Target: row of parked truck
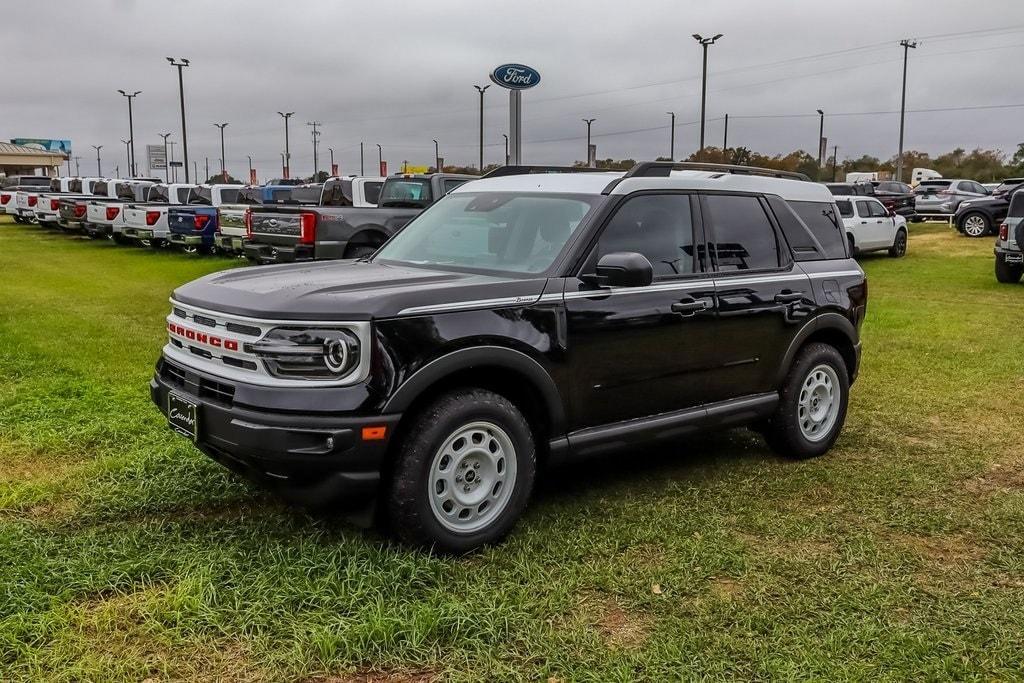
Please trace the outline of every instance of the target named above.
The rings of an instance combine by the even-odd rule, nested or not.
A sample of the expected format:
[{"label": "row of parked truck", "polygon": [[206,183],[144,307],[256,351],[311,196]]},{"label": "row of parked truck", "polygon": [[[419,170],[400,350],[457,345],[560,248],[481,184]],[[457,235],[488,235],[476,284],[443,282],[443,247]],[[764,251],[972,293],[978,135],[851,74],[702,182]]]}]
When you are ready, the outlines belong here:
[{"label": "row of parked truck", "polygon": [[474,176],[437,173],[422,175],[407,174],[388,177],[333,177],[320,184],[249,186],[234,184],[169,184],[153,178],[124,179],[28,176],[11,176],[0,185],[0,209],[21,223],[34,223],[82,233],[94,238],[109,238],[121,244],[136,244],[153,248],[177,248],[190,252],[242,255],[259,264],[318,259],[357,258],[369,254],[429,205]]}]

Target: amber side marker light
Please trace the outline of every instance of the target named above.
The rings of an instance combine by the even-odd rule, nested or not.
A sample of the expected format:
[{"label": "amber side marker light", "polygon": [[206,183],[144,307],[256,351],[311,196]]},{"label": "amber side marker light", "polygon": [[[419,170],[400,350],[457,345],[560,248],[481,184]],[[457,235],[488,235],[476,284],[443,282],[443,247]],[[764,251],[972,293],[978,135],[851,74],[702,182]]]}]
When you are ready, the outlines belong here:
[{"label": "amber side marker light", "polygon": [[387,426],[367,426],[362,428],[361,437],[362,435],[362,440],[367,441],[382,440],[386,438]]}]

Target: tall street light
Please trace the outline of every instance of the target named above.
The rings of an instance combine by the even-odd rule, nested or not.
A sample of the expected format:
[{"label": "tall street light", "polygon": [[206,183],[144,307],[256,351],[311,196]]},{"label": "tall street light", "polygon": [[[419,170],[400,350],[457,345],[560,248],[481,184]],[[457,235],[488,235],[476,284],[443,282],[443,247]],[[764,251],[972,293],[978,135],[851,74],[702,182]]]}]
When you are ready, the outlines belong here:
[{"label": "tall street light", "polygon": [[165,157],[164,161],[165,165],[165,176],[166,182],[170,183],[170,166],[168,154],[168,139],[172,133],[160,133],[159,136],[163,138],[164,146]]},{"label": "tall street light", "polygon": [[182,145],[186,183],[190,183],[188,161],[187,136],[186,126],[185,109],[183,86],[183,68],[189,66],[189,60],[184,58],[179,58],[177,62],[174,57],[166,57],[167,61],[178,69],[180,103],[182,127]]},{"label": "tall street light", "polygon": [[137,176],[137,168],[135,158],[132,107],[132,99],[141,93],[141,91],[137,91],[130,93],[120,89],[117,91],[128,99],[129,120],[130,132],[129,140],[130,142],[129,163],[130,175],[133,177]]},{"label": "tall street light", "polygon": [[334,175],[334,151],[332,147],[328,147],[329,152],[330,154],[331,174]]},{"label": "tall street light", "polygon": [[484,93],[490,86],[489,84],[484,86],[474,85],[474,87],[479,92],[480,100],[479,129],[479,172],[483,174],[484,152]]},{"label": "tall street light", "polygon": [[100,155],[100,151],[104,145],[95,146],[97,145],[91,145],[96,150],[97,160],[97,177],[102,177],[101,164]]},{"label": "tall street light", "polygon": [[440,173],[443,172],[441,168],[439,150],[439,144],[437,139],[432,139],[435,147],[435,166],[436,172]]},{"label": "tall street light", "polygon": [[131,149],[130,151],[131,140],[121,139],[121,142],[125,145],[126,149],[126,155],[128,162],[127,168],[129,169],[129,173],[132,177],[135,174],[131,172],[132,165],[131,156]]},{"label": "tall street light", "polygon": [[379,173],[382,172],[383,166],[382,152],[382,148],[381,144],[377,143],[376,145],[378,149]]},{"label": "tall street light", "polygon": [[904,50],[900,119],[899,140],[896,180],[902,183],[903,159],[904,129],[906,94],[907,68],[909,49],[916,49],[917,42],[904,39],[900,43]]},{"label": "tall street light", "polygon": [[364,158],[364,143],[362,140],[360,143],[360,175],[365,177]]},{"label": "tall street light", "polygon": [[587,128],[586,145],[586,155],[587,165],[590,166],[591,133],[591,127],[593,122],[596,121],[596,118],[592,118],[588,119],[581,119],[586,124]]},{"label": "tall street light", "polygon": [[671,118],[670,148],[670,154],[669,156],[670,160],[674,161],[675,153],[675,127],[676,114],[673,112],[666,112]]},{"label": "tall street light", "polygon": [[284,178],[286,179],[290,178],[290,159],[289,136],[289,131],[288,122],[290,117],[294,115],[294,112],[282,112],[278,111],[277,113],[284,119],[285,127],[285,155],[283,164],[283,170]]},{"label": "tall street light", "polygon": [[708,47],[713,44],[724,35],[722,34],[717,34],[709,38],[705,38],[698,34],[692,34],[692,36],[703,48],[702,88],[701,105],[700,140],[698,159],[702,158],[705,145],[706,103],[707,83]]},{"label": "tall street light", "polygon": [[823,133],[824,121],[824,113],[822,109],[817,109],[820,119],[818,145],[818,163],[819,169],[822,167],[824,159],[823,160],[824,148],[822,142],[824,137]]},{"label": "tall street light", "polygon": [[251,155],[247,155],[248,161],[248,165],[249,177],[248,182],[252,182],[253,170],[252,159]]},{"label": "tall street light", "polygon": [[506,166],[509,165],[509,138],[508,134],[502,134],[504,138],[505,152],[504,163]]},{"label": "tall street light", "polygon": [[224,130],[229,124],[225,122],[223,123],[214,123],[213,125],[220,129],[221,149],[221,171],[222,179],[225,183],[227,180],[225,154],[225,149]]}]

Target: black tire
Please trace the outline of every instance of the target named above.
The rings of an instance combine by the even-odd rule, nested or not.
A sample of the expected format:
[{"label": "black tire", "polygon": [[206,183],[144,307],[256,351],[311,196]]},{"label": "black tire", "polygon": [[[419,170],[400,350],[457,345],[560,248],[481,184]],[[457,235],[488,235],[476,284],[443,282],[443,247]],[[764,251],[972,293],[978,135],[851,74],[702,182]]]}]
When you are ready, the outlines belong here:
[{"label": "black tire", "polygon": [[848,233],[847,235],[849,251],[849,256],[851,257],[855,256],[857,252],[856,250],[855,241],[853,235]]},{"label": "black tire", "polygon": [[907,251],[907,232],[902,229],[898,229],[893,245],[889,248],[888,253],[890,257],[899,258],[905,256]]},{"label": "black tire", "polygon": [[1020,265],[1010,265],[1005,263],[1002,259],[997,256],[995,263],[995,273],[997,281],[1001,283],[1006,283],[1013,284],[1019,282],[1024,274],[1024,266]]},{"label": "black tire", "polygon": [[[505,397],[486,390],[466,388],[442,395],[416,414],[396,445],[395,458],[384,502],[387,521],[393,533],[406,543],[444,553],[460,554],[503,539],[512,529],[528,503],[536,476],[536,452],[533,434],[529,424],[517,407]],[[432,470],[437,455],[443,460],[442,449],[460,431],[481,421],[498,427],[514,448],[515,468],[512,488],[498,512],[482,528],[469,531],[453,530],[441,523],[430,502],[439,498],[431,493]],[[506,476],[512,468],[505,465]],[[457,467],[454,458],[449,467]]]},{"label": "black tire", "polygon": [[13,216],[13,219],[16,224],[25,224],[25,220],[21,217],[17,215]]},{"label": "black tire", "polygon": [[133,240],[126,236],[122,233],[111,233],[111,239],[116,243],[123,246],[132,244]]},{"label": "black tire", "polygon": [[[771,418],[765,436],[772,449],[782,456],[793,459],[806,459],[820,456],[830,450],[841,432],[847,412],[849,395],[849,381],[847,369],[842,357],[835,347],[822,343],[811,343],[800,350],[783,384],[777,409]],[[812,440],[806,436],[800,424],[802,417],[800,405],[801,394],[806,382],[822,365],[831,368],[836,380],[835,385],[839,392],[839,401],[834,421],[831,425]]]},{"label": "black tire", "polygon": [[924,218],[915,214],[908,220],[913,223],[918,223],[923,222]]},{"label": "black tire", "polygon": [[[976,238],[983,237],[992,233],[993,227],[992,222],[988,216],[981,212],[975,211],[971,211],[963,216],[958,223],[958,230],[969,237]],[[970,220],[971,226],[967,226]]]}]

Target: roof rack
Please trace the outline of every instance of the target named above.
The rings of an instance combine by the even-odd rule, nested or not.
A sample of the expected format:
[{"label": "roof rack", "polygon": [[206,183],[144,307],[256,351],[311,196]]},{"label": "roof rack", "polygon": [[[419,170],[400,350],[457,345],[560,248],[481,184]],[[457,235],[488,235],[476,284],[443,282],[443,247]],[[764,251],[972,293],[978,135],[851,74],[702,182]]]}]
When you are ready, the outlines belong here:
[{"label": "roof rack", "polygon": [[613,171],[610,169],[605,169],[586,167],[539,165],[509,165],[499,167],[481,176],[483,178],[489,178],[519,175],[524,175],[548,173],[581,173],[604,172]]},{"label": "roof rack", "polygon": [[624,178],[641,177],[668,177],[672,171],[682,171],[687,170],[704,171],[742,175],[753,175],[806,181],[810,181],[809,177],[803,173],[740,165],[690,162],[653,161],[655,162],[641,162],[637,164],[625,174]]}]

